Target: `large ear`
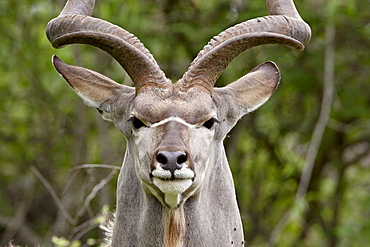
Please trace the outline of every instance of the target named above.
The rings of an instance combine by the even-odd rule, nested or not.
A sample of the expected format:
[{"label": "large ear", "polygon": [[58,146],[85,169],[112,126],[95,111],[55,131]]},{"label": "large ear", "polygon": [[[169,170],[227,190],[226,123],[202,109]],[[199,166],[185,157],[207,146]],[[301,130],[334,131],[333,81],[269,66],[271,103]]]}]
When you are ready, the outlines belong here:
[{"label": "large ear", "polygon": [[97,108],[99,112],[105,120],[111,121],[110,110],[110,106],[118,97],[121,93],[128,94],[135,94],[135,88],[119,84],[105,76],[97,72],[80,67],[74,66],[69,65],[63,62],[61,59],[54,55],[52,59],[53,64],[56,69],[69,84],[73,89],[84,101],[87,105],[93,107]]},{"label": "large ear", "polygon": [[237,104],[242,108],[241,116],[255,110],[266,102],[272,94],[277,87],[280,81],[280,75],[279,70],[275,63],[271,62],[266,62],[261,64],[255,68],[247,74],[236,81],[223,88],[223,90],[230,90],[234,96]]}]

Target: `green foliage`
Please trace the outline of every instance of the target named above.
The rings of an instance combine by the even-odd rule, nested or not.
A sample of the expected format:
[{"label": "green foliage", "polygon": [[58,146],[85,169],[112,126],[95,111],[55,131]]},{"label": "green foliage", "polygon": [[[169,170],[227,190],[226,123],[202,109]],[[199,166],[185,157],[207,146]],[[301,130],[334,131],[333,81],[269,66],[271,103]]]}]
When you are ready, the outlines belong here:
[{"label": "green foliage", "polygon": [[[370,187],[369,176],[370,158],[370,92],[369,87],[370,69],[370,2],[357,0],[295,1],[303,18],[312,26],[313,38],[304,52],[300,53],[281,46],[257,47],[237,57],[218,81],[216,86],[223,86],[237,79],[261,62],[272,60],[277,63],[282,74],[281,84],[270,100],[254,113],[244,117],[232,131],[225,144],[233,173],[248,246],[365,246],[370,240],[370,200],[368,194]],[[124,137],[109,123],[103,122],[93,109],[85,107],[53,68],[50,61],[54,52],[69,63],[91,68],[127,85],[131,82],[119,66],[104,53],[94,48],[76,45],[60,50],[53,49],[45,37],[45,24],[60,12],[65,0],[27,0],[23,1],[1,0],[0,5],[0,110],[4,115],[0,119],[0,245],[4,245],[13,239],[16,244],[32,246],[36,244],[62,246],[99,246],[104,236],[96,227],[108,218],[106,204],[114,207],[117,170],[88,166],[82,169],[81,164],[97,164],[120,165],[124,151]],[[266,14],[264,1],[194,0],[176,1],[158,0],[97,1],[94,15],[123,27],[137,36],[153,54],[168,77],[174,80],[180,78],[198,52],[210,39],[228,27],[245,20]],[[308,190],[303,202],[295,199],[314,128],[319,117],[323,93],[327,41],[326,30],[329,24],[335,28],[334,52],[335,91],[328,123],[320,144]],[[103,181],[106,186],[98,190],[96,185]],[[66,213],[73,219],[68,221]]]},{"label": "green foliage", "polygon": [[81,246],[81,242],[78,240],[73,241],[72,243],[68,240],[63,237],[59,238],[55,236],[53,236],[52,239],[52,243],[53,243],[55,247],[79,247]]}]

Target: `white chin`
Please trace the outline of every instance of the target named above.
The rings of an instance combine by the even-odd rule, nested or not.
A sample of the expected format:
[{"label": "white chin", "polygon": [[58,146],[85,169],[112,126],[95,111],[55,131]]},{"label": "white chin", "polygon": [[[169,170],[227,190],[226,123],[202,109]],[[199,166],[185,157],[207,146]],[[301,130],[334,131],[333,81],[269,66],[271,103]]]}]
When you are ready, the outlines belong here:
[{"label": "white chin", "polygon": [[158,189],[164,193],[165,197],[165,202],[172,208],[176,207],[180,202],[181,198],[181,194],[187,190],[192,184],[193,183],[192,179],[185,179],[165,180],[154,177],[153,179],[153,183]]},{"label": "white chin", "polygon": [[165,180],[158,178],[154,177],[153,180],[154,185],[165,194],[181,194],[187,190],[192,184],[192,179],[179,179],[169,180]]}]

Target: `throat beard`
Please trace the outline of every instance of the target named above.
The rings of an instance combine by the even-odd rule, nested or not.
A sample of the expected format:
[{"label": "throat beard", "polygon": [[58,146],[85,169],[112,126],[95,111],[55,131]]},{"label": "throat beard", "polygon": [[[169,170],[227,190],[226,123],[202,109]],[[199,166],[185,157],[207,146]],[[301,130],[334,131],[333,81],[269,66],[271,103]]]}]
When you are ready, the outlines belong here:
[{"label": "throat beard", "polygon": [[167,247],[184,247],[184,242],[183,244],[186,228],[183,205],[182,207],[182,204],[181,206],[175,209],[171,209],[165,208],[164,211],[164,246]]}]

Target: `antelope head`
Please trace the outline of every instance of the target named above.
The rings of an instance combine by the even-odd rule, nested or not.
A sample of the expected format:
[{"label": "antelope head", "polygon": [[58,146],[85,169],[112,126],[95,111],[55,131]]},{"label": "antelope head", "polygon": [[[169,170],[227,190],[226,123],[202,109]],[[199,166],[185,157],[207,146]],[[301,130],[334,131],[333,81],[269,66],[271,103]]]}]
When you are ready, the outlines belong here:
[{"label": "antelope head", "polygon": [[[266,102],[279,84],[280,76],[277,66],[272,62],[266,62],[258,66],[246,75],[222,88],[214,88],[216,81],[232,60],[246,49],[265,44],[284,44],[301,51],[310,38],[310,28],[300,17],[292,0],[267,0],[269,15],[241,23],[222,32],[211,40],[197,56],[181,79],[174,83],[167,79],[151,54],[134,35],[121,28],[103,20],[90,17],[94,7],[94,0],[75,1],[69,0],[60,15],[48,23],[47,36],[54,47],[59,48],[69,44],[78,43],[93,45],[109,53],[127,72],[135,86],[131,87],[119,84],[101,74],[84,68],[67,65],[54,55],[53,60],[54,66],[74,90],[88,105],[96,108],[105,120],[112,121],[120,132],[126,136],[127,148],[123,168],[120,175],[119,188],[125,180],[131,179],[133,184],[139,184],[146,194],[154,195],[165,208],[174,209],[184,204],[188,199],[201,193],[203,189],[209,187],[209,181],[221,181],[230,179],[226,186],[234,186],[228,173],[220,172],[227,162],[222,143],[226,135],[243,115],[253,111]],[[133,174],[122,174],[125,167],[131,167]]]}]

